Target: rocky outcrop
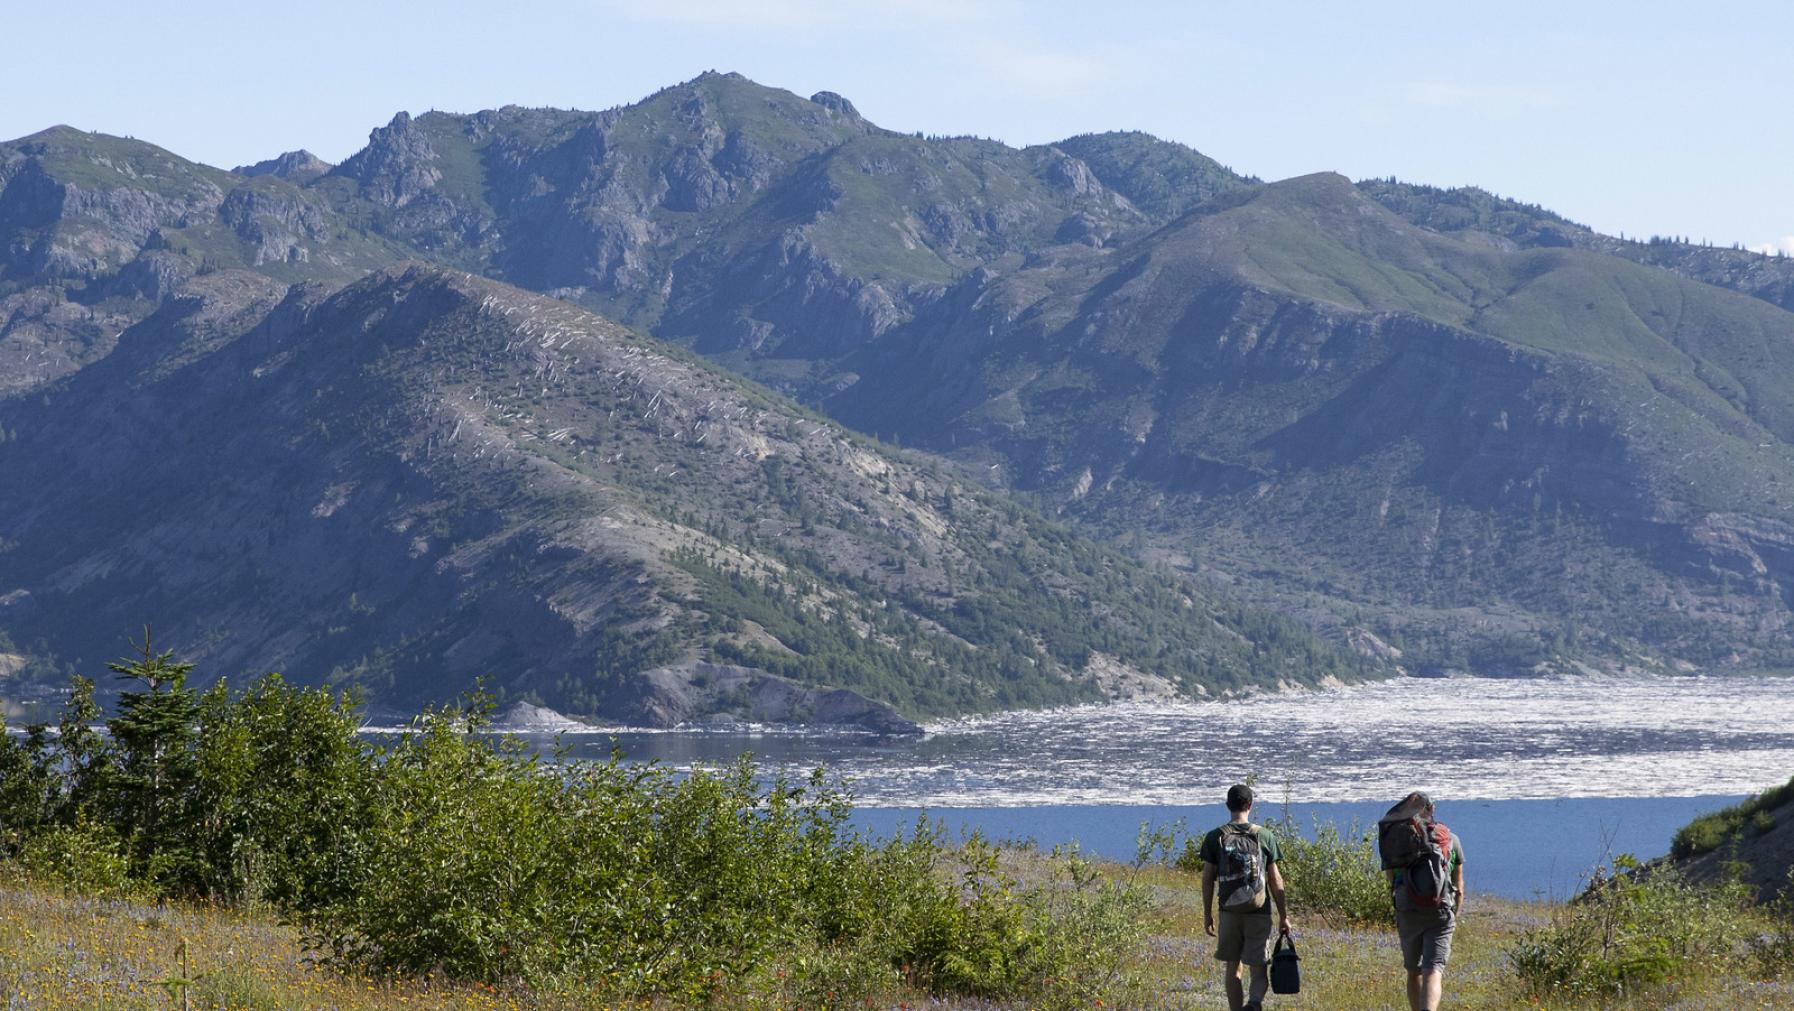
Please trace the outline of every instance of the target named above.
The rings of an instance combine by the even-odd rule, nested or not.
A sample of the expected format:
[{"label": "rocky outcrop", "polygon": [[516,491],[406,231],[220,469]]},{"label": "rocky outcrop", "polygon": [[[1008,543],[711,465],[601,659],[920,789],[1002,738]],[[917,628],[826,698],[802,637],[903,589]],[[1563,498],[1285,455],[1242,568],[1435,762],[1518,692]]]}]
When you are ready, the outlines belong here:
[{"label": "rocky outcrop", "polygon": [[135,257],[161,228],[186,228],[208,219],[224,198],[223,191],[209,181],[201,181],[191,193],[172,195],[147,186],[125,185],[105,187],[59,180],[34,160],[13,173],[0,194],[0,236],[8,240],[3,252],[5,275],[17,280],[42,281],[90,280],[109,274]]},{"label": "rocky outcrop", "polygon": [[374,203],[393,209],[402,208],[433,188],[443,178],[440,169],[435,165],[436,153],[429,138],[406,112],[399,112],[386,126],[370,132],[368,146],[332,170],[332,174],[344,176],[360,184],[360,195]]},{"label": "rocky outcrop", "polygon": [[194,276],[199,267],[190,258],[163,248],[147,248],[111,278],[107,288],[113,294],[159,303],[168,299],[188,280]]},{"label": "rocky outcrop", "polygon": [[311,257],[308,245],[327,238],[331,224],[329,212],[295,190],[245,187],[232,190],[219,207],[217,216],[243,241],[254,249],[251,266],[260,266],[270,263],[303,263]]},{"label": "rocky outcrop", "polygon": [[491,725],[494,730],[510,733],[529,734],[588,733],[594,728],[591,724],[568,717],[552,709],[526,702],[517,702],[506,709],[495,718]]},{"label": "rocky outcrop", "polygon": [[846,98],[832,91],[820,91],[809,97],[811,101],[841,115],[853,119],[859,119],[860,115],[856,107]]}]

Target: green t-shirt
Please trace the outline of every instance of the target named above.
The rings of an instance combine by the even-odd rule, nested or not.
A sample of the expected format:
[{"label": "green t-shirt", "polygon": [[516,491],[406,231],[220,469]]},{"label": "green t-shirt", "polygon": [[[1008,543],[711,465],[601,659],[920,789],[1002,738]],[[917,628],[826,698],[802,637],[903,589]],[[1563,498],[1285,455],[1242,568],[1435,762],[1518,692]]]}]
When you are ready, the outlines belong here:
[{"label": "green t-shirt", "polygon": [[[1275,833],[1267,827],[1256,825],[1267,878],[1271,866],[1281,862],[1280,844]],[[1206,835],[1199,849],[1199,857],[1205,864],[1218,868],[1221,857],[1220,842],[1222,828],[1218,827]],[[1253,909],[1244,911],[1248,913],[1269,913],[1273,904],[1268,885],[1263,903]]]}]

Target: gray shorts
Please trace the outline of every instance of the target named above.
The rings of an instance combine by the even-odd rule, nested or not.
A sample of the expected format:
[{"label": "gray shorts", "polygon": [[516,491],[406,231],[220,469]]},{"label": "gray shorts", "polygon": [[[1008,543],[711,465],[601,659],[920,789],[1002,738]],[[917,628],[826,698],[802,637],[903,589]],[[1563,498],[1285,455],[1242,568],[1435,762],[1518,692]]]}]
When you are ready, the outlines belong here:
[{"label": "gray shorts", "polygon": [[1228,962],[1241,962],[1250,966],[1265,966],[1269,962],[1273,945],[1273,918],[1268,909],[1262,913],[1241,913],[1219,910],[1215,959]]},{"label": "gray shorts", "polygon": [[1400,940],[1404,966],[1408,971],[1426,973],[1444,969],[1449,961],[1452,939],[1455,928],[1455,913],[1449,906],[1440,909],[1396,910],[1396,924]]}]

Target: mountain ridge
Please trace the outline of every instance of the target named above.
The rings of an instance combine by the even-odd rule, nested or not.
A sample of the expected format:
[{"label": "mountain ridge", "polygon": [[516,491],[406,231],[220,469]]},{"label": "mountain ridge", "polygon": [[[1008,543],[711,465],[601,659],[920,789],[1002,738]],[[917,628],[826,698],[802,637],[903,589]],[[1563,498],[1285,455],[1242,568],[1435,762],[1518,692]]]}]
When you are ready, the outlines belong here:
[{"label": "mountain ridge", "polygon": [[[47,394],[108,358],[117,335],[227,277],[265,302],[261,281],[332,289],[407,259],[511,281],[657,335],[869,432],[952,459],[961,471],[1222,592],[1299,619],[1342,650],[1414,670],[1753,669],[1794,663],[1790,510],[1794,267],[1758,253],[1602,236],[1555,213],[1485,193],[1322,174],[1263,184],[1184,146],[1121,131],[1028,147],[882,131],[832,92],[807,98],[710,73],[602,113],[520,108],[393,117],[359,153],[321,172],[298,151],[253,177],[179,163],[152,146],[58,130],[0,145],[0,397]],[[214,335],[186,334],[181,354],[199,354],[231,326],[213,322]]]}]

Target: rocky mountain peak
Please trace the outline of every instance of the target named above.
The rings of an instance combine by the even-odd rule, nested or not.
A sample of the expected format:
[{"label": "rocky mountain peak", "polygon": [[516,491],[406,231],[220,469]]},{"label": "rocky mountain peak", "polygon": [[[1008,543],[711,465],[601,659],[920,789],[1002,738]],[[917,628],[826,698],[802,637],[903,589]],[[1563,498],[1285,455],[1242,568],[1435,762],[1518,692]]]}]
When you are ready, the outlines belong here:
[{"label": "rocky mountain peak", "polygon": [[327,174],[334,166],[306,150],[301,149],[283,153],[275,158],[266,160],[250,165],[236,167],[232,171],[237,174],[254,177],[267,175],[290,180],[302,184]]},{"label": "rocky mountain peak", "polygon": [[857,109],[849,100],[837,93],[825,90],[817,92],[810,97],[810,101],[850,118],[857,119],[862,118]]},{"label": "rocky mountain peak", "polygon": [[336,168],[333,173],[354,179],[362,184],[364,196],[377,203],[397,209],[404,206],[441,180],[441,172],[434,164],[436,152],[428,136],[406,111],[400,111],[386,126],[372,131],[367,146]]}]

